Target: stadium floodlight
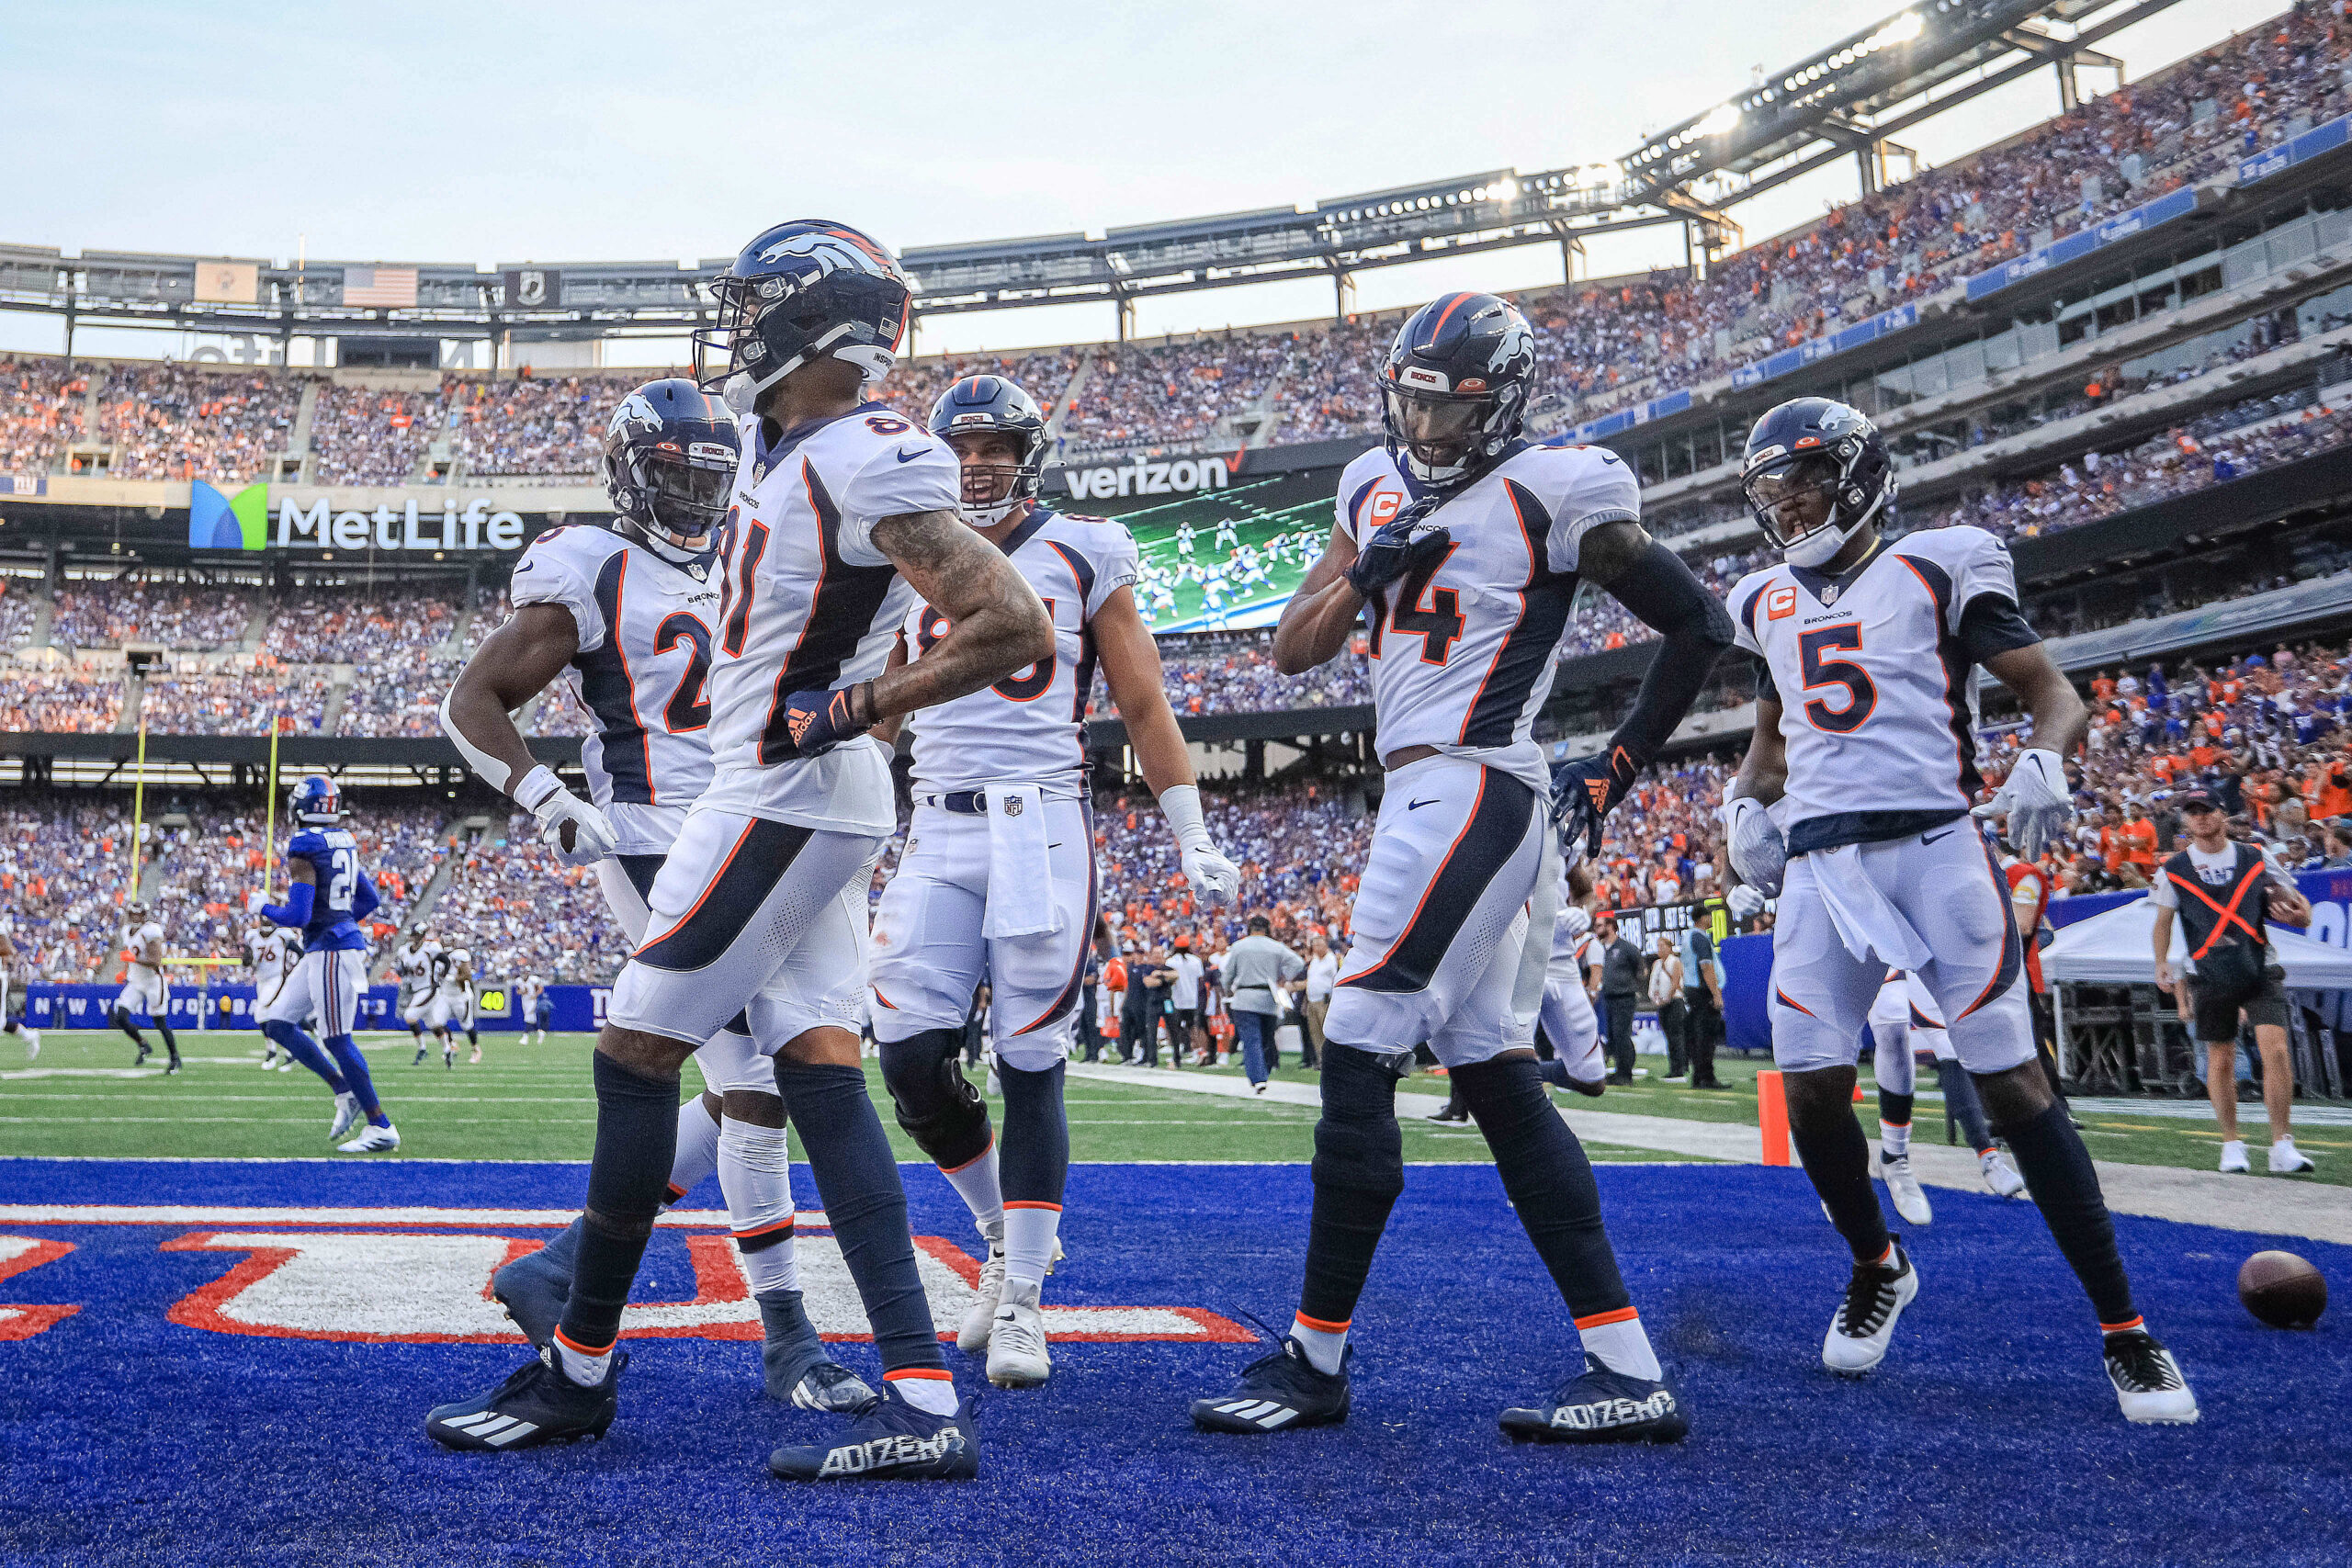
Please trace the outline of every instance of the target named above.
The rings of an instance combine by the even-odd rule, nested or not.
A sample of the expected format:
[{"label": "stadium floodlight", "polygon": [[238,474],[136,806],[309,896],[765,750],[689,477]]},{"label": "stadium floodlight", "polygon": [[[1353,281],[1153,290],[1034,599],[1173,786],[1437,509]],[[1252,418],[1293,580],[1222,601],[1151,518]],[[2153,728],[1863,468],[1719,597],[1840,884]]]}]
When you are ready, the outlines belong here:
[{"label": "stadium floodlight", "polygon": [[1740,109],[1730,102],[1719,106],[1702,119],[1695,128],[1697,134],[1702,137],[1720,135],[1728,131],[1738,124],[1742,117]]}]

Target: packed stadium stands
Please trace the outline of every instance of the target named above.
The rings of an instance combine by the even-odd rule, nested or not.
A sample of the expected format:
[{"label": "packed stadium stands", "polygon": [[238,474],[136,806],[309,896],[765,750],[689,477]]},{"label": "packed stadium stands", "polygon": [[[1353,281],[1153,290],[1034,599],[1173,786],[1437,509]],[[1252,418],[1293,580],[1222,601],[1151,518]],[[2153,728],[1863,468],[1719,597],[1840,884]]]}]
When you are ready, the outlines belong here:
[{"label": "packed stadium stands", "polygon": [[175,650],[206,652],[233,649],[243,644],[258,599],[251,591],[188,587],[166,581],[148,582],[128,578],[113,582],[74,581],[59,586],[50,633],[50,645],[67,650],[113,649],[128,643],[157,645]]},{"label": "packed stadium stands", "polygon": [[112,729],[119,716],[124,698],[124,683],[120,676],[68,670],[36,670],[10,669],[0,681],[0,731],[36,733],[97,733]]},{"label": "packed stadium stands", "polygon": [[1149,446],[1180,447],[1204,443],[1224,434],[1219,422],[1256,406],[1293,359],[1296,341],[1288,333],[1231,333],[1177,340],[1149,347],[1131,344],[1098,348],[1087,379],[1061,418],[1065,456]]},{"label": "packed stadium stands", "polygon": [[198,370],[186,366],[118,363],[108,369],[98,389],[97,439],[114,449],[107,470],[110,477],[148,479],[220,479],[233,482],[267,474],[271,459],[288,450],[302,394],[299,381],[263,371]]}]

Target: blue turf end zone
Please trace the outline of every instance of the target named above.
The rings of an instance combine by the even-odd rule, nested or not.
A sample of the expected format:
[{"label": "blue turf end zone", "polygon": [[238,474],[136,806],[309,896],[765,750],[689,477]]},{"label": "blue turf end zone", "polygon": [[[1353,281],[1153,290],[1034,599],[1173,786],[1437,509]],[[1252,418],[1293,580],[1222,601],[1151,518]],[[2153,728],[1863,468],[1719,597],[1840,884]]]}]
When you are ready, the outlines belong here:
[{"label": "blue turf end zone", "polygon": [[[1194,1435],[1184,1401],[1222,1388],[1251,1351],[1231,1343],[1063,1343],[1047,1389],[983,1400],[983,1479],[967,1486],[789,1488],[764,1476],[767,1449],[828,1430],[826,1419],[760,1399],[753,1346],[703,1338],[634,1339],[619,1424],[605,1443],[503,1456],[444,1454],[420,1435],[424,1408],[501,1378],[522,1354],[506,1344],[344,1343],[186,1327],[165,1314],[222,1283],[249,1255],[172,1246],[199,1233],[267,1231],[271,1224],[0,1224],[0,1236],[72,1247],[0,1256],[0,1303],[80,1309],[21,1338],[0,1315],[0,1564],[1019,1563],[1492,1564],[2342,1564],[2352,1560],[2352,1366],[2343,1303],[2312,1334],[2262,1329],[2235,1303],[2236,1266],[2266,1244],[2300,1251],[2346,1289],[2352,1249],[2134,1218],[2120,1223],[2144,1311],[2188,1366],[2205,1413],[2193,1429],[2131,1428],[2116,1415],[2089,1312],[2030,1207],[1937,1190],[1937,1223],[1913,1238],[1924,1287],[1881,1371],[1849,1383],[1819,1370],[1818,1346],[1845,1269],[1802,1174],[1753,1168],[1604,1168],[1600,1179],[1631,1289],[1693,1412],[1690,1441],[1665,1450],[1512,1448],[1494,1429],[1496,1410],[1539,1394],[1574,1355],[1573,1331],[1487,1167],[1415,1167],[1358,1318],[1361,1365],[1347,1427],[1252,1440]],[[1066,1263],[1047,1300],[1288,1317],[1309,1188],[1301,1166],[1080,1166],[1069,1183]],[[582,1166],[0,1160],[0,1205],[564,1207],[579,1201]],[[917,1233],[970,1245],[969,1221],[935,1172],[907,1168]],[[695,1294],[687,1242],[665,1230],[651,1251],[640,1298],[673,1302]],[[871,1346],[843,1344],[842,1359],[871,1374]],[[376,1289],[363,1269],[335,1288]]]}]

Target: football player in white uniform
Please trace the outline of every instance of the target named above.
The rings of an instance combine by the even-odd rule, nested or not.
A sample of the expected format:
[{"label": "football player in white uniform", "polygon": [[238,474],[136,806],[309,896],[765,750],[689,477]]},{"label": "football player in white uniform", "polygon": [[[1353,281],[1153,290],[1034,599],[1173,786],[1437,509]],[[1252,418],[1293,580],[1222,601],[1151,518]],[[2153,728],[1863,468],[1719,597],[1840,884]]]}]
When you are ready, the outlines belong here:
[{"label": "football player in white uniform", "polygon": [[1593,932],[1589,909],[1594,885],[1589,867],[1580,863],[1569,868],[1546,970],[1539,1026],[1552,1045],[1553,1055],[1542,1064],[1546,1082],[1596,1099],[1603,1093],[1607,1071],[1593,999],[1600,986],[1600,946]]},{"label": "football player in white uniform", "polygon": [[18,984],[19,953],[5,922],[0,922],[0,1032],[18,1034],[25,1043],[28,1062],[38,1058],[41,1046],[41,1032],[22,1019],[23,997]]},{"label": "football player in white uniform", "polygon": [[546,1043],[552,1014],[552,1003],[548,994],[548,983],[544,977],[534,975],[524,978],[520,987],[522,1015],[528,1043],[541,1044]]},{"label": "football player in white uniform", "polygon": [[[899,1122],[966,1200],[989,1247],[976,1303],[958,1332],[962,1349],[987,1352],[989,1381],[1009,1389],[1043,1383],[1051,1371],[1038,1301],[1053,1256],[1069,1156],[1062,1079],[1095,918],[1095,869],[1083,714],[1099,660],[1143,774],[1168,818],[1193,889],[1207,904],[1234,897],[1239,872],[1209,840],[1184,739],[1168,702],[1156,646],[1133,601],[1138,549],[1119,524],[1057,514],[1035,501],[1048,443],[1044,414],[1023,389],[999,376],[960,378],[938,398],[928,423],[961,460],[962,516],[1030,581],[1055,623],[1055,651],[1029,669],[911,716],[913,816],[905,850],[875,918],[872,1019]],[[992,1069],[1005,1100],[1001,1155],[985,1103],[956,1064],[970,998],[985,978]],[[949,628],[945,616],[922,604],[904,620],[889,668],[920,665]]]},{"label": "football player in white uniform", "polygon": [[164,974],[164,929],[144,903],[133,902],[127,907],[123,942],[130,954],[126,982],[109,1007],[110,1021],[124,1032],[139,1048],[133,1066],[142,1064],[153,1052],[131,1020],[136,1014],[146,1013],[165,1043],[169,1058],[165,1077],[182,1071],[182,1062],[169,1021],[170,990]]},{"label": "football player in white uniform", "polygon": [[[911,288],[888,250],[840,223],[797,220],[762,233],[718,280],[719,326],[697,336],[697,354],[723,345],[727,364],[710,378],[742,420],[743,451],[719,545],[722,591],[707,689],[714,771],[650,886],[648,935],[617,980],[594,1058],[599,1132],[570,1292],[549,1356],[481,1398],[435,1410],[427,1429],[458,1447],[529,1447],[604,1430],[616,1412],[616,1332],[675,1156],[678,1068],[697,1046],[741,1016],[766,1055],[872,1327],[886,1382],[840,1442],[780,1449],[770,1470],[786,1479],[955,1478],[978,1473],[977,1429],[944,1363],[920,1281],[899,1170],[865,1088],[855,1013],[812,1021],[798,998],[865,980],[865,885],[896,821],[887,757],[866,732],[876,723],[980,688],[1053,655],[1052,626],[1035,594],[1004,556],[961,522],[958,467],[945,445],[865,396],[888,372],[905,331]],[[476,747],[495,742],[498,781],[517,775],[547,833],[576,859],[610,852],[616,826],[530,765],[519,738],[470,719],[463,727]],[[918,599],[935,606],[952,627],[920,661],[885,672],[897,628]]]},{"label": "football player in white uniform", "polygon": [[1731,599],[1738,645],[1760,663],[1755,736],[1722,810],[1732,870],[1757,894],[1778,897],[1770,1010],[1775,1062],[1784,1074],[1790,1127],[1807,1174],[1853,1253],[1853,1271],[1824,1342],[1826,1366],[1862,1373],[1884,1359],[1898,1315],[1919,1288],[1912,1259],[1888,1229],[1870,1181],[1868,1144],[1850,1109],[1861,1028],[1889,967],[1917,973],[2052,1233],[2096,1308],[2108,1371],[2125,1416],[2135,1422],[2194,1421],[2197,1404],[2171,1354],[2150,1334],[2135,1306],[2092,1159],[2039,1069],[2009,885],[1970,814],[1980,787],[1967,687],[1970,666],[1981,664],[2032,715],[2032,739],[1984,814],[2004,816],[2019,853],[2032,860],[2074,811],[2064,760],[2086,737],[2085,706],[2021,616],[2009,552],[1993,535],[1969,525],[1927,530],[1890,542],[1879,531],[1895,491],[1892,462],[1875,428],[1858,410],[1828,399],[1799,398],[1767,412],[1750,434],[1742,484],[1758,521],[1784,560],[1741,580]]},{"label": "football player in white uniform", "polygon": [[[420,997],[412,1005],[413,1012],[441,1044],[445,1069],[454,1069],[454,1021],[470,1021],[470,954],[462,948],[444,948],[433,942]],[[421,1063],[425,1054],[421,1046],[415,1062]]]},{"label": "football player in white uniform", "polygon": [[447,964],[442,987],[450,1028],[466,1032],[471,1049],[469,1065],[478,1065],[482,1060],[476,1017],[477,977],[470,951],[459,946],[447,951]]},{"label": "football player in white uniform", "polygon": [[[523,766],[528,749],[506,715],[560,678],[599,725],[582,748],[596,821],[551,845],[566,862],[594,864],[616,919],[633,942],[644,940],[648,894],[712,773],[707,684],[718,617],[715,537],[740,445],[732,414],[690,381],[670,378],[636,389],[611,416],[604,460],[616,525],[558,527],[536,539],[512,575],[513,617],[476,654],[445,704],[445,726],[487,777],[499,769],[514,798],[537,804],[544,820],[559,823],[574,801],[542,765]],[[677,1106],[664,1201],[676,1201],[716,1170],[743,1267],[763,1319],[763,1369],[770,1394],[814,1408],[854,1408],[872,1392],[828,1356],[805,1311],[797,1269],[785,1113],[771,1068],[741,1013],[719,1023],[694,1054],[706,1092]],[[578,1220],[551,1244],[501,1269],[492,1290],[535,1346],[549,1345],[569,1300],[583,1223]],[[805,1028],[862,1011],[860,980],[852,975],[827,990],[776,998]],[[457,1004],[459,951],[435,956],[435,1017]]]},{"label": "football player in white uniform", "polygon": [[[1352,915],[1355,937],[1328,1012],[1310,1230],[1300,1308],[1281,1347],[1246,1371],[1233,1393],[1193,1404],[1202,1428],[1243,1434],[1340,1421],[1348,1412],[1346,1343],[1354,1307],[1404,1177],[1394,1091],[1415,1045],[1425,1041],[1461,1089],[1523,1224],[1565,1298],[1584,1348],[1576,1367],[1538,1406],[1505,1410],[1501,1423],[1516,1438],[1677,1440],[1688,1427],[1624,1288],[1604,1226],[1589,1160],[1552,1105],[1532,1043],[1562,884],[1555,808],[1585,853],[1596,845],[1601,820],[1680,720],[1731,634],[1721,604],[1639,526],[1639,482],[1617,456],[1599,447],[1531,446],[1520,437],[1535,355],[1532,331],[1516,307],[1490,294],[1452,294],[1408,318],[1380,369],[1386,442],[1344,470],[1329,544],[1285,609],[1273,643],[1279,667],[1297,673],[1334,657],[1365,620],[1386,785]],[[1531,726],[1549,691],[1579,581],[1605,588],[1665,637],[1608,755],[1548,773]]]},{"label": "football player in white uniform", "polygon": [[[243,936],[244,964],[253,972],[255,993],[253,1013],[257,1024],[265,1010],[275,1002],[302,959],[300,933],[282,930],[267,920],[258,920]],[[266,1036],[263,1067],[290,1071],[299,1061],[274,1038]]]},{"label": "football player in white uniform", "polygon": [[401,985],[397,998],[401,1021],[410,1028],[416,1048],[412,1066],[424,1062],[428,1049],[424,1035],[429,1030],[447,1045],[446,1017],[436,1020],[435,1005],[442,951],[441,945],[419,930],[408,932],[393,956],[393,968]]},{"label": "football player in white uniform", "polygon": [[1972,1078],[1960,1066],[1932,996],[1917,975],[1890,969],[1869,1014],[1881,1123],[1878,1169],[1898,1214],[1912,1225],[1931,1224],[1933,1209],[1910,1166],[1909,1148],[1916,1101],[1917,1064],[1923,1055],[1933,1062],[1945,1104],[1954,1124],[1979,1156],[1980,1171],[1987,1190],[2000,1198],[2022,1193],[2024,1181],[2004,1157],[1992,1136]]}]

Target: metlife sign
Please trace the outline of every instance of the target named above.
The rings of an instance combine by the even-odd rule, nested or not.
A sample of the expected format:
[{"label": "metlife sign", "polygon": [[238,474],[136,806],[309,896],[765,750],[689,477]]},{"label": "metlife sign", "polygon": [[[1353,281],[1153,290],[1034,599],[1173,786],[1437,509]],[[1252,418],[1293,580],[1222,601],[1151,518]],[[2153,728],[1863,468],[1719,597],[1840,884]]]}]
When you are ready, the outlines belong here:
[{"label": "metlife sign", "polygon": [[[437,513],[409,499],[400,509],[382,503],[365,509],[339,504],[332,493],[302,504],[291,497],[280,497],[275,513],[274,543],[277,547],[361,552],[515,550],[523,545],[524,523],[519,513],[495,509],[487,498],[445,498]],[[273,543],[267,484],[250,485],[232,497],[199,480],[192,485],[189,512],[189,545],[195,548],[259,551]]]}]

